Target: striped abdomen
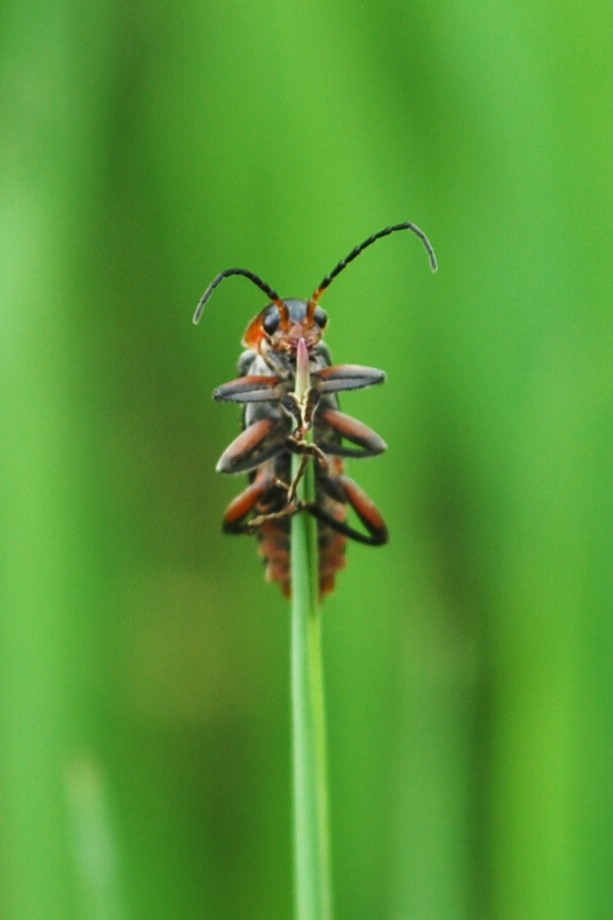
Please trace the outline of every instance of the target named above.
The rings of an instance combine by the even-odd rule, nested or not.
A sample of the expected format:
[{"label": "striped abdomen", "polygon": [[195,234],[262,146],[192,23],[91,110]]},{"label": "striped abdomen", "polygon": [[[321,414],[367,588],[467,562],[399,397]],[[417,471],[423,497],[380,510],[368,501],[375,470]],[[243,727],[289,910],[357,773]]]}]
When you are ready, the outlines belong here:
[{"label": "striped abdomen", "polygon": [[[264,522],[258,529],[259,552],[265,563],[267,580],[278,582],[286,598],[291,595],[291,520],[289,516]],[[319,557],[319,590],[321,597],[334,589],[336,572],[345,566],[345,552],[347,537],[323,521],[316,520]],[[347,515],[346,505],[325,492],[321,485],[321,478],[316,471],[316,504],[337,522],[345,522]],[[255,474],[254,481],[259,476],[270,481],[271,475],[270,465],[274,467],[274,476],[287,483],[290,478],[291,454],[284,452],[264,465]],[[285,495],[281,490],[274,488],[265,493],[256,506],[256,513],[265,515],[282,511],[285,505]],[[339,458],[329,458],[337,473],[342,472],[342,463]]]}]

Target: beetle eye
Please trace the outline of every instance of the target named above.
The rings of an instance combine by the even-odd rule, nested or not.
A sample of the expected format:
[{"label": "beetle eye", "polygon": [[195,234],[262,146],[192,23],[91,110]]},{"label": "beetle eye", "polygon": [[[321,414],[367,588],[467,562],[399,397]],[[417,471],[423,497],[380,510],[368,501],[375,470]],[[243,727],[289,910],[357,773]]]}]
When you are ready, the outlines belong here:
[{"label": "beetle eye", "polygon": [[265,331],[268,335],[272,335],[278,328],[280,321],[280,314],[277,307],[273,306],[267,311],[262,324]]},{"label": "beetle eye", "polygon": [[318,326],[323,329],[326,325],[328,319],[327,314],[322,308],[318,306],[314,312],[314,319]]}]

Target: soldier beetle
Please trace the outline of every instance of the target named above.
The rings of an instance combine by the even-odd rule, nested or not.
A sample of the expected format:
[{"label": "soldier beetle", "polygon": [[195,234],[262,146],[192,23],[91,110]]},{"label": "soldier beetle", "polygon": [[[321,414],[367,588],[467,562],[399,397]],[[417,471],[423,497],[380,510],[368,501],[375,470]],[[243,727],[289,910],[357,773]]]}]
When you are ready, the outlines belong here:
[{"label": "soldier beetle", "polygon": [[[384,520],[373,502],[359,486],[345,474],[343,458],[372,458],[387,449],[381,437],[365,424],[340,411],[338,394],[383,383],[386,373],[375,368],[352,364],[332,364],[330,352],[322,337],[327,323],[327,315],[320,305],[321,297],[336,277],[367,248],[380,239],[398,231],[409,230],[420,238],[427,252],[432,270],[438,269],[435,253],[425,233],[413,223],[405,222],[382,229],[357,246],[326,275],[309,299],[282,299],[263,279],[247,269],[233,268],[220,272],[210,283],[197,306],[193,320],[197,325],[211,296],[224,280],[234,275],[246,277],[268,297],[270,301],[249,324],[243,338],[244,351],[238,362],[238,378],[217,388],[213,395],[216,400],[243,405],[243,429],[218,460],[217,471],[229,474],[248,473],[249,485],[229,504],[223,519],[223,530],[230,534],[257,534],[268,580],[278,581],[285,595],[290,596],[290,517],[301,511],[317,518],[318,531],[320,595],[332,591],[337,571],[344,566],[347,539],[375,546],[387,543],[388,533]],[[308,462],[315,462],[315,501],[299,501],[295,490]],[[304,395],[297,392],[297,373],[301,367],[307,381]],[[363,527],[359,530],[347,523],[348,508],[352,508]],[[292,480],[291,458],[295,453],[302,455],[298,471]]]}]

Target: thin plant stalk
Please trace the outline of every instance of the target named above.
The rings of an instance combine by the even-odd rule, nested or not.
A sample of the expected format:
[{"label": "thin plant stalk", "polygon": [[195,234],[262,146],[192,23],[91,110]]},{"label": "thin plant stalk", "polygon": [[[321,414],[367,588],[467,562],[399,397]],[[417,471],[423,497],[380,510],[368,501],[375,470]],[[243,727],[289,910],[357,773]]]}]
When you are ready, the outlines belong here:
[{"label": "thin plant stalk", "polygon": [[[293,775],[296,920],[332,920],[325,723],[317,542],[317,523],[311,515],[300,513],[293,515],[291,528],[292,590],[291,665],[293,743]],[[304,400],[309,386],[308,354],[303,340],[298,349],[296,384],[296,395],[299,401]],[[313,501],[315,496],[314,463],[310,459],[298,484],[297,497],[299,501]],[[297,455],[293,465],[293,476],[297,475],[302,459]]]}]

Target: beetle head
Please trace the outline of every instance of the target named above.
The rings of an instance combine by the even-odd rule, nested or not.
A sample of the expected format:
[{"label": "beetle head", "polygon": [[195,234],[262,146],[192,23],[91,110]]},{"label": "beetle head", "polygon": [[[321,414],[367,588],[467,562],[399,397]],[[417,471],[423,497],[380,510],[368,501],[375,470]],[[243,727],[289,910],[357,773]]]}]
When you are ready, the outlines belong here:
[{"label": "beetle head", "polygon": [[271,350],[277,353],[295,354],[300,339],[304,339],[310,352],[319,342],[327,322],[327,314],[322,308],[309,301],[294,299],[272,302],[260,312],[249,325],[242,340],[245,346],[259,351]]}]

